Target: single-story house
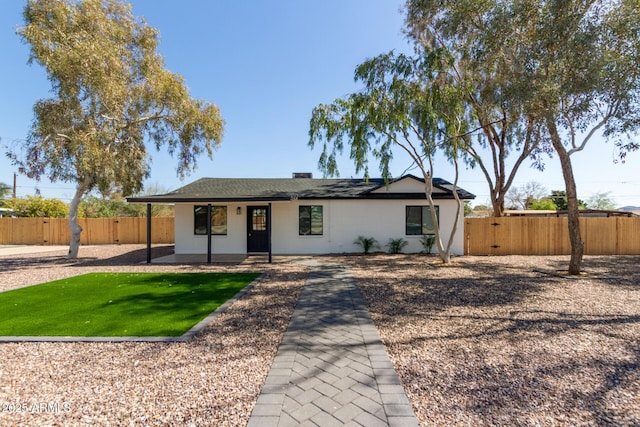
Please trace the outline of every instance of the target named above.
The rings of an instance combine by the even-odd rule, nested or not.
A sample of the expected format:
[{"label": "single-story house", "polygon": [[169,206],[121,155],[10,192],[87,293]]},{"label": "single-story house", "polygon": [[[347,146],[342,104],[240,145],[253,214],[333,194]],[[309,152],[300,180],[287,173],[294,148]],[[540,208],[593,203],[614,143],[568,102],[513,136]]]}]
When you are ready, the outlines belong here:
[{"label": "single-story house", "polygon": [[[308,173],[294,173],[292,178],[280,179],[233,178],[203,178],[166,194],[127,198],[130,203],[146,203],[149,212],[152,203],[175,204],[175,254],[207,254],[210,260],[211,254],[242,254],[265,253],[278,255],[348,253],[362,251],[353,241],[359,236],[376,238],[383,250],[390,239],[404,238],[408,243],[403,252],[420,252],[424,249],[420,241],[423,235],[433,233],[433,226],[426,197],[424,180],[411,175],[406,175],[386,183],[381,179],[315,179]],[[456,206],[451,183],[434,177],[433,197],[443,236],[449,236],[455,218]],[[458,220],[458,232],[451,251],[455,254],[463,254],[463,213]],[[476,198],[473,194],[458,188],[460,201]]]}]

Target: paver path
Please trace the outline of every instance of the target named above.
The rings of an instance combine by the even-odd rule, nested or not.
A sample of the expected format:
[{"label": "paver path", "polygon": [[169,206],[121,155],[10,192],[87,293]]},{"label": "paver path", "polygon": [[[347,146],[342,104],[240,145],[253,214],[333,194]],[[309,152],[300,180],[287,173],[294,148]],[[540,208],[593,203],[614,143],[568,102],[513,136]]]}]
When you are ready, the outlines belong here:
[{"label": "paver path", "polygon": [[365,306],[360,292],[348,268],[340,265],[323,265],[313,270],[303,288],[292,318],[250,418],[248,426],[291,426],[306,425],[333,426],[353,425],[374,426],[418,426],[406,395]]}]

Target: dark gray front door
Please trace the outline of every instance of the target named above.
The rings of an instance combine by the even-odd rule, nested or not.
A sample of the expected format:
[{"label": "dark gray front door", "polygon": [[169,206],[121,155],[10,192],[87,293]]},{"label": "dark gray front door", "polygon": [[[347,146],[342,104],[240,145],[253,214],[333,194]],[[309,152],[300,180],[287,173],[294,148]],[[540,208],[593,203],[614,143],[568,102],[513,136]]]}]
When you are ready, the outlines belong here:
[{"label": "dark gray front door", "polygon": [[268,252],[268,206],[247,206],[247,233],[248,238],[247,243],[247,252]]}]

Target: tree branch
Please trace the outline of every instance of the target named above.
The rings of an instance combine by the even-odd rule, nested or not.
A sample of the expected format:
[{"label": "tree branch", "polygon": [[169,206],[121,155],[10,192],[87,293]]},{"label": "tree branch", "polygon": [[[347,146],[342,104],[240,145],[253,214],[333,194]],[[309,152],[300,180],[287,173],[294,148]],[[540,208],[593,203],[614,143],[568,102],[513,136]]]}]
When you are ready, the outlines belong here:
[{"label": "tree branch", "polygon": [[567,152],[569,156],[570,156],[576,152],[582,151],[585,147],[588,142],[598,130],[604,126],[613,115],[613,113],[616,107],[612,106],[609,110],[607,114],[603,117],[601,121],[596,124],[589,132],[580,145],[581,146],[576,146],[573,143],[573,148]]}]

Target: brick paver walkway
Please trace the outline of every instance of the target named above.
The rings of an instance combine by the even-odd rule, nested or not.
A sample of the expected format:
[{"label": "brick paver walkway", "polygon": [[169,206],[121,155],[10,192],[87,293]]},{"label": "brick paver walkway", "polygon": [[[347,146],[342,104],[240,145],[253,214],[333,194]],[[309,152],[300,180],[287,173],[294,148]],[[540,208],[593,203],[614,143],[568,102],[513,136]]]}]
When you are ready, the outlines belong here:
[{"label": "brick paver walkway", "polygon": [[312,271],[301,293],[297,306],[248,423],[250,427],[314,425],[325,426],[361,425],[369,427],[378,426],[418,426],[406,395],[365,306],[360,292],[348,268],[340,265],[324,265]]}]

